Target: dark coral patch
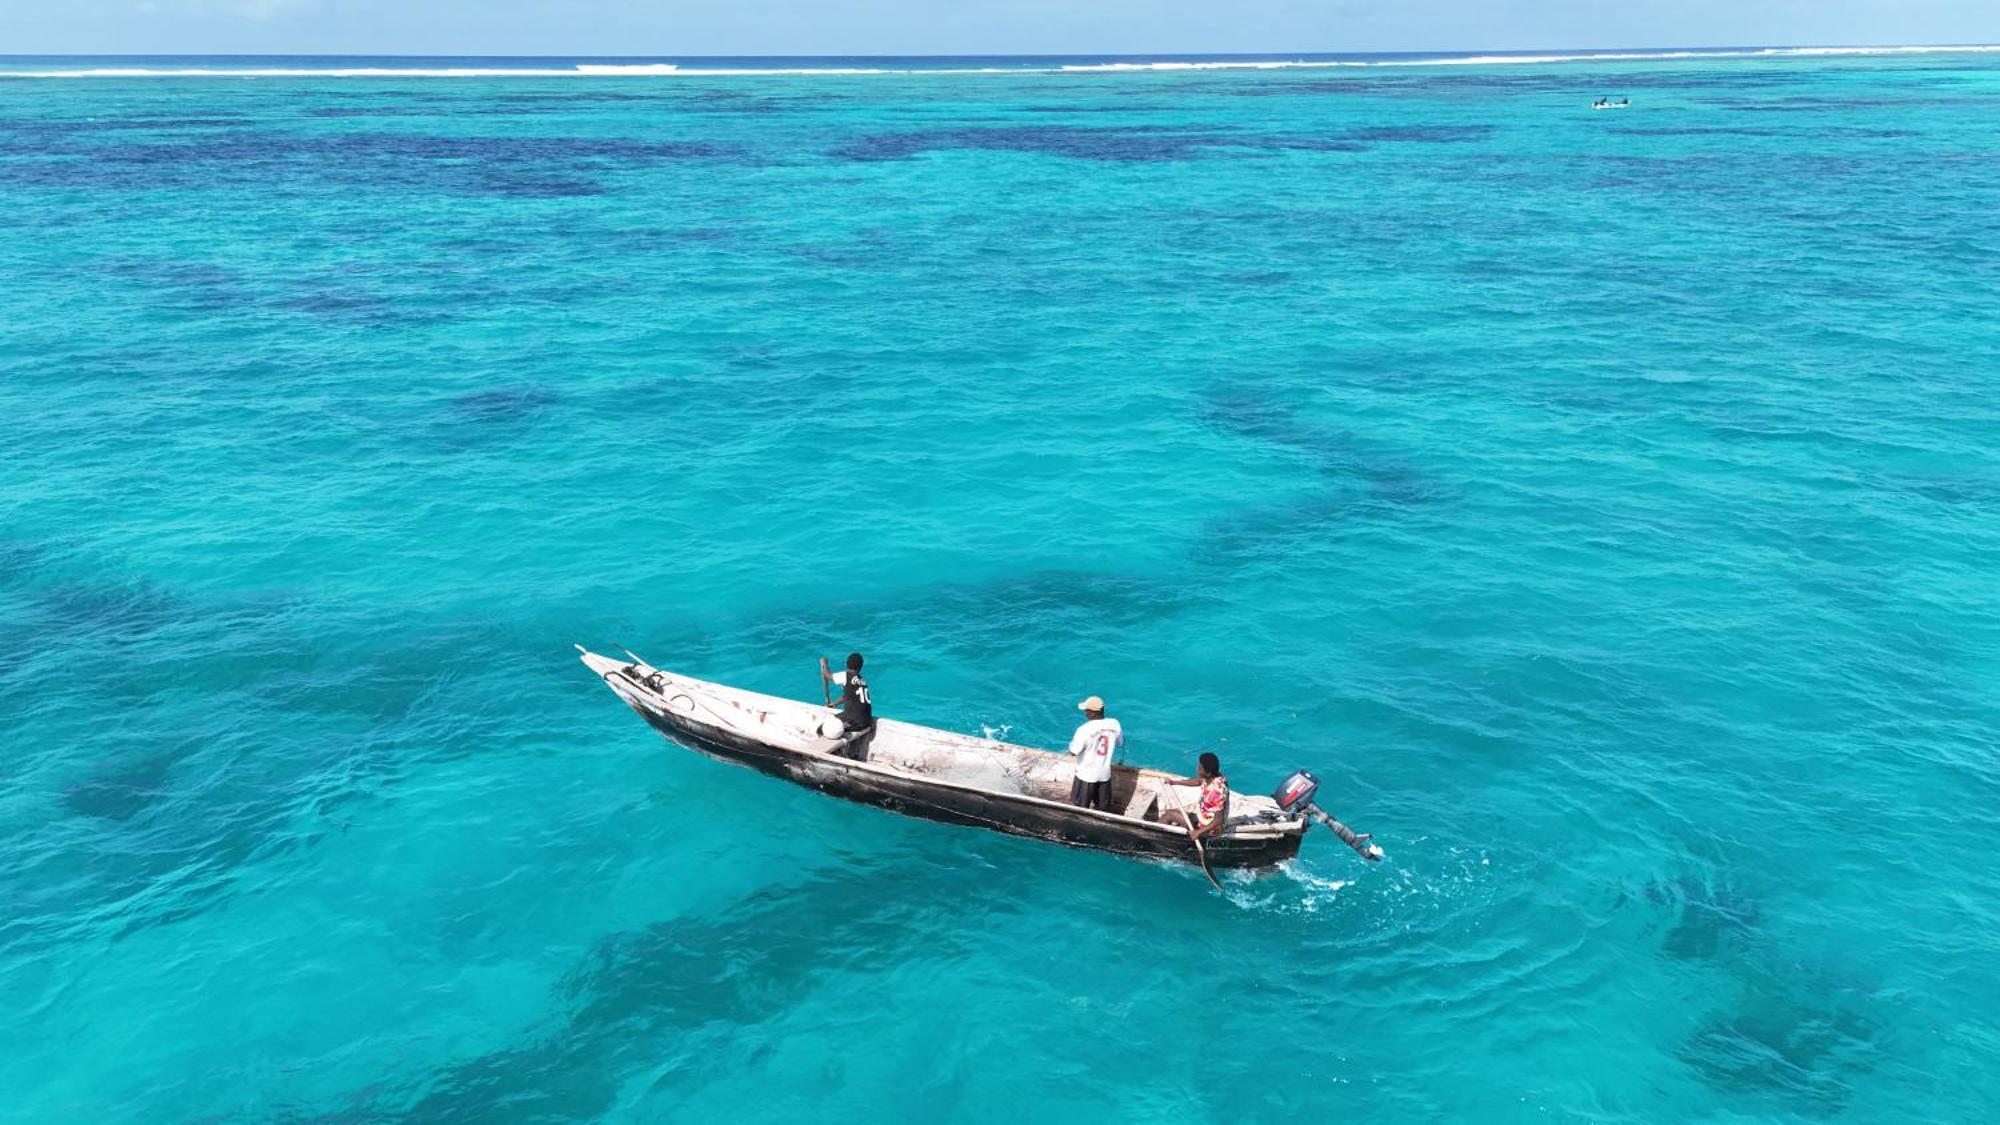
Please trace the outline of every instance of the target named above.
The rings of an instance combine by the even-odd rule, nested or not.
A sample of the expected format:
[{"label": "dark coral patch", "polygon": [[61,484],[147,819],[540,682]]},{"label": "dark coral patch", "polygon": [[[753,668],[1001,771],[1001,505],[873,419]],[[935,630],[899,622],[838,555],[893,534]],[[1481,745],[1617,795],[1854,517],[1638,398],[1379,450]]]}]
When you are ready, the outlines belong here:
[{"label": "dark coral patch", "polygon": [[1195,131],[1152,127],[1119,128],[1054,125],[994,126],[880,134],[863,138],[836,151],[838,158],[861,162],[901,160],[929,151],[967,150],[1028,153],[1107,162],[1157,162],[1189,159],[1202,145],[1214,142],[1213,135]]},{"label": "dark coral patch", "polygon": [[1366,150],[1364,142],[1345,138],[1147,125],[1101,126],[1051,124],[983,124],[866,136],[834,151],[837,158],[860,162],[895,161],[934,151],[978,151],[1024,153],[1111,163],[1179,162],[1226,150],[1350,152]]},{"label": "dark coral patch", "polygon": [[453,398],[450,403],[450,411],[455,418],[468,422],[489,423],[515,421],[539,412],[557,401],[553,393],[539,386],[498,388],[467,393]]},{"label": "dark coral patch", "polygon": [[1419,125],[1367,127],[1350,131],[1340,135],[1346,140],[1364,143],[1406,143],[1451,144],[1476,142],[1489,138],[1494,131],[1493,126],[1473,124],[1430,124]]},{"label": "dark coral patch", "polygon": [[1820,1117],[1837,1115],[1847,1104],[1858,1082],[1875,1066],[1882,1050],[1878,1024],[1837,995],[1805,982],[1758,974],[1744,981],[1745,991],[1737,1004],[1704,1023],[1680,1048],[1678,1055],[1710,1087],[1734,1100],[1783,1112]]},{"label": "dark coral patch", "polygon": [[127,820],[147,808],[167,793],[169,771],[181,755],[173,752],[162,751],[135,756],[107,767],[64,791],[63,806],[75,815],[112,820]]}]

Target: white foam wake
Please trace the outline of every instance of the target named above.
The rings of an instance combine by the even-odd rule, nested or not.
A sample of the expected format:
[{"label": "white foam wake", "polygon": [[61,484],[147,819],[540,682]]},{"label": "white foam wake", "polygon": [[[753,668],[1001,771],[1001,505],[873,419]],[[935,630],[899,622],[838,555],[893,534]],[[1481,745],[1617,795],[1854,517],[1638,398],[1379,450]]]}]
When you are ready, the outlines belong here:
[{"label": "white foam wake", "polygon": [[41,70],[0,71],[0,79],[169,78],[595,78],[990,75],[1161,73],[1200,71],[1327,69],[1386,69],[1416,67],[1538,65],[1696,60],[1808,58],[2000,53],[2000,45],[1913,46],[1788,47],[1654,51],[1607,51],[1570,53],[1445,55],[1365,59],[1240,59],[1129,61],[1031,64],[1018,66],[949,67],[883,66],[709,67],[668,63],[640,64],[581,63],[566,67],[163,67],[93,67]]}]

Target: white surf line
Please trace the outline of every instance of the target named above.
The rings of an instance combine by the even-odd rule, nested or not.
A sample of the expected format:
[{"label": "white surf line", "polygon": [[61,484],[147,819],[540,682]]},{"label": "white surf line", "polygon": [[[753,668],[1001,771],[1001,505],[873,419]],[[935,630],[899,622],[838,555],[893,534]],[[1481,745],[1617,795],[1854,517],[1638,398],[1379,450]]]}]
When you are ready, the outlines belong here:
[{"label": "white surf line", "polygon": [[1613,51],[1554,54],[1492,54],[1381,59],[1265,59],[1126,61],[1002,67],[805,67],[761,68],[685,66],[681,64],[578,64],[565,68],[507,67],[152,68],[118,67],[11,71],[0,68],[0,79],[162,78],[598,78],[991,75],[1162,73],[1197,71],[1331,69],[1385,69],[1451,66],[1551,65],[1568,63],[1852,57],[1946,54],[1983,54],[2000,52],[2000,45],[1954,46],[1788,47],[1640,52]]}]

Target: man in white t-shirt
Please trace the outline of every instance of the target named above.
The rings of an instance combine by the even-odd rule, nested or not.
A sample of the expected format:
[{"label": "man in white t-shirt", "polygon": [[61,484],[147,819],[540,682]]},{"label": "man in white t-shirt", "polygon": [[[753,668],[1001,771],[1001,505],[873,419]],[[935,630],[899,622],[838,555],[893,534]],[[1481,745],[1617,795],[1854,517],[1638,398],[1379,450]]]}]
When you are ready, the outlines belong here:
[{"label": "man in white t-shirt", "polygon": [[1101,698],[1093,695],[1078,704],[1086,718],[1073,735],[1068,751],[1078,759],[1071,791],[1071,804],[1110,812],[1112,767],[1123,746],[1122,728],[1117,719],[1105,717],[1105,704]]}]

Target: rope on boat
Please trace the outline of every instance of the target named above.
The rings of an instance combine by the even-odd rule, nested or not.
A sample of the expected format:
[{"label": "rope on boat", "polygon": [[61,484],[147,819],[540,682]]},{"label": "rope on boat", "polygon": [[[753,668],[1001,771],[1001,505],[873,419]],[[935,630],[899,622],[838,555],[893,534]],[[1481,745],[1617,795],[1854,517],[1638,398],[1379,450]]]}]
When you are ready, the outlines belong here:
[{"label": "rope on boat", "polygon": [[[662,703],[691,716],[698,710],[708,715],[713,725],[747,736],[754,736],[756,732],[749,730],[733,716],[721,712],[696,693],[684,690],[676,691],[671,697],[665,693],[665,675],[655,670],[652,676],[641,678],[634,677],[629,669],[615,669],[602,675],[607,680],[614,675],[620,676],[637,689],[660,699]],[[756,714],[767,720],[771,713],[767,711],[751,712],[739,705],[733,705],[737,711]],[[809,731],[799,730],[799,734],[824,739],[818,729]],[[657,687],[645,681],[657,678],[663,682]],[[683,708],[679,703],[682,699],[687,701]]]}]

